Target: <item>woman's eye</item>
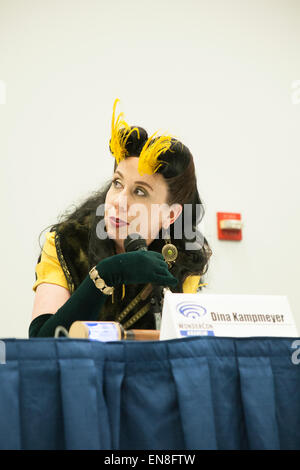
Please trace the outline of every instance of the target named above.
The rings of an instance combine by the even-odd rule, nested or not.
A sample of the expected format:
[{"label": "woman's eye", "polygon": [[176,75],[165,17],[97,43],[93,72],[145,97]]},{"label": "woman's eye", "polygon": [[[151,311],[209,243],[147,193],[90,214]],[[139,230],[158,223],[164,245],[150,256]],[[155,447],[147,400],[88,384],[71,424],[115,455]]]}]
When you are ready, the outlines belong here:
[{"label": "woman's eye", "polygon": [[112,181],[112,183],[116,188],[118,183],[119,185],[119,181],[116,179]]},{"label": "woman's eye", "polygon": [[[145,190],[138,188],[136,188],[135,192],[136,192],[138,196],[147,196],[147,192]],[[122,187],[122,186],[118,179],[114,179],[112,182],[112,185],[117,189],[121,187]]]},{"label": "woman's eye", "polygon": [[139,194],[137,195],[146,196],[146,192],[145,191],[138,188],[137,187],[136,191],[141,191],[139,192],[143,194]]}]

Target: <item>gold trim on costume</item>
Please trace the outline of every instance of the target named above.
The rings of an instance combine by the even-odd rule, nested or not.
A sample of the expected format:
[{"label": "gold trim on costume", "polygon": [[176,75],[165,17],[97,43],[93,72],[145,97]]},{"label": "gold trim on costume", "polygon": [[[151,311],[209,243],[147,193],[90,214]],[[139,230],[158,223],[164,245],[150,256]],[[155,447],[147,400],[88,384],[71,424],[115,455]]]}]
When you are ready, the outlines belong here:
[{"label": "gold trim on costume", "polygon": [[72,280],[72,277],[68,269],[67,265],[63,256],[60,244],[59,236],[57,232],[55,232],[55,243],[57,254],[58,257],[69,286],[70,291],[71,295],[74,292],[75,288],[74,284]]},{"label": "gold trim on costume", "polygon": [[[116,321],[120,323],[128,314],[138,303],[141,299],[145,300],[152,291],[153,288],[151,284],[146,284],[139,293],[116,318]],[[131,318],[135,318],[137,314],[136,314]]]},{"label": "gold trim on costume", "polygon": [[149,311],[151,305],[150,302],[144,306],[131,318],[124,324],[122,325],[124,329],[126,329],[131,326],[138,320],[143,316]]}]

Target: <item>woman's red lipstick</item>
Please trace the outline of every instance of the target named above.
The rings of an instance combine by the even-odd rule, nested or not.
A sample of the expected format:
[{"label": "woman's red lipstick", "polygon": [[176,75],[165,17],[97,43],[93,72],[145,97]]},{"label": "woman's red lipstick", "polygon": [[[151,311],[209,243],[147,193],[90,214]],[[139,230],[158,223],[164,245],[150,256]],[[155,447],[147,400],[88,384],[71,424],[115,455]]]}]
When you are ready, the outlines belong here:
[{"label": "woman's red lipstick", "polygon": [[110,217],[110,221],[115,227],[119,227],[128,225],[128,223],[120,219],[114,217]]}]

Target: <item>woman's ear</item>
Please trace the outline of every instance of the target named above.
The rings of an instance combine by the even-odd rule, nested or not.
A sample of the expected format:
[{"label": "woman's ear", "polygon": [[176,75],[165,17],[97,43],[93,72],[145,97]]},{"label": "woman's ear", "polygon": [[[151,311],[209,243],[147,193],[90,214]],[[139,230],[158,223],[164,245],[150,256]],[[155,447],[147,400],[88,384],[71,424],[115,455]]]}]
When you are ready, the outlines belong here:
[{"label": "woman's ear", "polygon": [[166,212],[166,214],[162,223],[162,227],[166,230],[168,229],[171,224],[173,224],[180,215],[183,209],[181,204],[176,203],[169,207],[167,214]]}]

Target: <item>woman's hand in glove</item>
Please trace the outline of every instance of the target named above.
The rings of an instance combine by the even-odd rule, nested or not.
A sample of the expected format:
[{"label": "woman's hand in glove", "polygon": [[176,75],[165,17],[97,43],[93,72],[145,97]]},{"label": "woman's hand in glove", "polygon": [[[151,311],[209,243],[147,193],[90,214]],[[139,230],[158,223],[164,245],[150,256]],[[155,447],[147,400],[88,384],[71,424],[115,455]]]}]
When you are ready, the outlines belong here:
[{"label": "woman's hand in glove", "polygon": [[160,252],[138,250],[130,252],[114,255],[101,261],[97,264],[96,268],[101,278],[103,278],[106,284],[113,287],[119,284],[139,284],[150,283],[174,287],[177,285],[178,281],[168,270],[168,266]]}]

